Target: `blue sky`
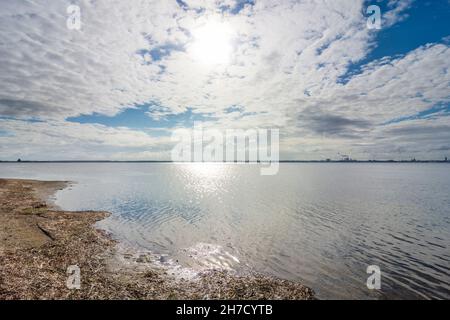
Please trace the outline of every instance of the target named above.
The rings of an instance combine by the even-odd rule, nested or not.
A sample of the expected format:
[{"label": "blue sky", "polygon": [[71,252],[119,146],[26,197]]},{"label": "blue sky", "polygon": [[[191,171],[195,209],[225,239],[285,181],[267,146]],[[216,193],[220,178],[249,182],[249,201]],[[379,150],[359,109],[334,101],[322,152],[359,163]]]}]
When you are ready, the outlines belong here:
[{"label": "blue sky", "polygon": [[[450,39],[443,40],[450,35],[450,10],[448,1],[443,0],[441,1],[417,1],[413,2],[406,12],[404,19],[391,27],[383,29],[375,35],[374,47],[365,58],[350,67],[347,74],[341,78],[345,81],[350,76],[360,71],[361,67],[372,61],[386,57],[402,56],[419,47],[431,43],[449,43]],[[383,13],[388,10],[388,1],[381,1],[378,3]],[[369,0],[367,4],[377,3]]]},{"label": "blue sky", "polygon": [[[450,21],[450,10],[448,1],[428,1],[415,1],[406,12],[406,16],[403,20],[389,28],[382,30],[377,36],[377,46],[368,56],[363,62],[369,61],[387,56],[404,55],[420,46],[430,43],[436,43],[443,42],[443,39],[449,35],[450,29],[448,21]],[[382,10],[386,8],[384,0],[381,4]]]},{"label": "blue sky", "polygon": [[165,116],[160,119],[154,119],[152,116],[152,107],[155,104],[145,104],[143,105],[127,108],[114,116],[108,116],[96,113],[92,115],[82,115],[80,116],[67,118],[67,121],[83,124],[99,124],[110,127],[126,127],[134,129],[161,128],[188,127],[193,127],[195,122],[201,122],[216,119],[210,115],[193,113],[192,108],[189,108],[184,112],[177,114],[170,114]]},{"label": "blue sky", "polygon": [[[200,122],[209,128],[227,129],[280,128],[282,159],[314,159],[333,158],[340,152],[362,159],[442,158],[450,145],[449,103],[450,99],[450,23],[450,4],[448,0],[425,1],[411,0],[348,0],[326,1],[210,0],[137,1],[133,3],[79,0],[49,4],[44,1],[0,4],[0,33],[3,43],[0,49],[0,90],[0,159],[28,158],[45,160],[49,156],[59,159],[95,158],[128,160],[167,159],[173,144],[169,139],[175,128],[189,128]],[[82,13],[82,30],[68,30],[66,7],[72,3],[79,5]],[[382,30],[368,30],[366,8],[373,4],[379,5],[382,13]]]},{"label": "blue sky", "polygon": [[[373,43],[373,49],[368,52],[367,56],[357,63],[349,66],[347,73],[341,77],[343,84],[353,76],[361,72],[361,68],[371,62],[387,57],[395,57],[402,56],[419,47],[431,43],[449,43],[450,39],[444,39],[450,35],[450,5],[445,1],[416,1],[408,9],[403,20],[389,28],[383,29],[375,35],[375,39]],[[171,114],[157,120],[145,114],[152,110],[152,103],[142,105],[129,107],[114,116],[106,116],[97,113],[68,118],[66,121],[82,123],[94,123],[114,127],[127,127],[135,129],[156,128],[192,127],[196,121],[209,121],[217,119],[200,113],[192,113],[193,109],[188,106],[186,111],[178,114]],[[174,51],[184,51],[181,46],[166,44],[150,50],[143,49],[137,52],[141,55],[150,54],[154,63],[160,61],[163,57],[168,56]],[[444,111],[443,116],[448,114],[450,106],[436,105],[427,110],[393,119],[386,123],[391,123],[426,117],[439,111]],[[223,10],[228,10],[236,14],[243,8],[245,4],[250,5],[255,1],[241,0],[233,7],[226,6]],[[387,0],[378,2],[383,13],[389,9]],[[228,110],[242,111],[240,109],[230,106]],[[367,1],[367,5],[372,4],[371,0]]]}]

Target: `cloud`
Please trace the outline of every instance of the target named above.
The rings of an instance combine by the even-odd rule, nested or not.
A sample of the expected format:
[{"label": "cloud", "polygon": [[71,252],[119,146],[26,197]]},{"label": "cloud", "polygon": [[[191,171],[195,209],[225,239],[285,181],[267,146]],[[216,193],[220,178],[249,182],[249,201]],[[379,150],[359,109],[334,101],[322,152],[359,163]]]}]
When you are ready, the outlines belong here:
[{"label": "cloud", "polygon": [[344,116],[319,112],[316,110],[309,110],[302,112],[299,118],[299,124],[319,135],[326,135],[338,138],[361,138],[373,127],[373,123],[367,120],[363,119],[348,118]]},{"label": "cloud", "polygon": [[[345,148],[362,157],[370,150],[386,154],[396,149],[393,141],[408,149],[408,135],[401,134],[407,124],[382,125],[392,120],[427,110],[439,103],[449,103],[450,65],[448,44],[426,44],[402,56],[387,57],[367,63],[356,73],[351,73],[353,65],[364,60],[377,42],[377,31],[366,29],[365,0],[295,1],[188,0],[178,1],[137,0],[133,1],[43,1],[23,2],[1,1],[0,6],[0,117],[9,118],[2,121],[2,130],[14,132],[14,136],[0,136],[3,157],[8,157],[8,153],[25,153],[32,157],[46,158],[50,150],[68,157],[93,157],[96,150],[104,157],[135,157],[155,155],[153,148],[158,148],[159,158],[171,145],[165,139],[148,132],[88,124],[68,123],[65,118],[94,114],[113,116],[128,108],[150,103],[153,109],[148,114],[162,122],[167,115],[180,114],[192,109],[196,114],[208,114],[212,118],[204,125],[220,128],[282,127],[283,155],[288,158],[320,157]],[[194,29],[212,22],[230,26],[233,53],[229,64],[210,67],[196,60],[187,49],[192,45]],[[388,28],[406,19],[413,2],[389,0],[383,15],[383,28]],[[81,9],[82,28],[78,31],[66,28],[68,4],[78,4]],[[438,135],[447,136],[433,123],[449,121],[438,118],[421,124]],[[41,119],[43,123],[27,123],[17,119]],[[227,112],[232,106],[239,106],[239,112]],[[436,149],[443,146],[437,137]],[[67,147],[70,143],[77,144],[77,149]],[[340,80],[345,76],[349,76],[345,84]]]},{"label": "cloud", "polygon": [[8,99],[0,99],[0,113],[2,116],[21,117],[25,115],[31,114],[38,115],[45,115],[51,111],[49,107],[38,102],[22,100]]},{"label": "cloud", "polygon": [[1,137],[0,159],[14,159],[20,157],[24,159],[43,160],[71,160],[108,159],[127,160],[126,153],[134,154],[136,160],[138,154],[145,150],[144,154],[153,154],[158,159],[169,159],[165,156],[171,149],[172,143],[169,135],[160,135],[153,137],[147,133],[126,128],[112,128],[101,125],[81,124],[59,121],[33,123],[21,120],[0,119],[0,127],[10,134]]}]

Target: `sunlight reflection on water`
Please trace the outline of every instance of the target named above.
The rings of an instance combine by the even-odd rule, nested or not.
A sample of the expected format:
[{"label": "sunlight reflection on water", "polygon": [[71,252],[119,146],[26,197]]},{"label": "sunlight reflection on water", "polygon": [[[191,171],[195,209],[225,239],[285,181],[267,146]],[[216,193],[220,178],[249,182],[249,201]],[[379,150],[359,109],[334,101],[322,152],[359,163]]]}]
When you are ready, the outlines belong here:
[{"label": "sunlight reflection on water", "polygon": [[[450,252],[449,248],[450,220],[450,171],[446,164],[281,164],[279,174],[275,176],[261,176],[259,165],[231,164],[0,164],[0,176],[56,180],[69,180],[78,182],[57,194],[57,204],[68,210],[106,210],[113,213],[109,218],[101,222],[100,226],[110,231],[119,239],[132,246],[167,256],[187,267],[200,268],[216,267],[240,271],[253,270],[292,280],[298,280],[313,288],[321,298],[450,298]],[[382,271],[382,290],[378,292],[368,290],[366,286],[366,267],[374,264],[380,266]]]}]

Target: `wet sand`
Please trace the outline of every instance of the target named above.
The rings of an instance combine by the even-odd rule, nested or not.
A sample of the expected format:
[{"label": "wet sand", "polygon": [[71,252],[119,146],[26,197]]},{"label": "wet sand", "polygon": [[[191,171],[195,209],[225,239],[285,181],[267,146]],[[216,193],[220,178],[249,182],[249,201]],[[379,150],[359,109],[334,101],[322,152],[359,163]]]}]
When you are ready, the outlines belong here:
[{"label": "wet sand", "polygon": [[[313,299],[313,291],[301,284],[258,274],[238,275],[230,271],[214,270],[200,272],[194,277],[175,276],[166,268],[158,264],[152,255],[125,256],[119,249],[119,244],[103,231],[95,228],[94,224],[108,216],[108,212],[74,212],[62,211],[49,203],[48,198],[58,190],[66,187],[69,182],[55,182],[7,179],[0,179],[0,299],[206,299]],[[69,289],[66,284],[68,278],[67,267],[77,265],[81,272],[81,289]],[[130,263],[120,262],[129,259]]]}]

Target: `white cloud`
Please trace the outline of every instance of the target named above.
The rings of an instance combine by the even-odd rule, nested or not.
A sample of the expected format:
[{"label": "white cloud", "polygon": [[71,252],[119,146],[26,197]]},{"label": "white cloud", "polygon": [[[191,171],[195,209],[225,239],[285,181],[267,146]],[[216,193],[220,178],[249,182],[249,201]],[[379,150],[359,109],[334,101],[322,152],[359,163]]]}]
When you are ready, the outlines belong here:
[{"label": "white cloud", "polygon": [[[402,57],[381,59],[365,66],[360,74],[344,84],[337,81],[348,72],[350,66],[364,59],[374,44],[375,32],[366,28],[364,1],[351,0],[281,1],[258,0],[254,6],[247,6],[236,16],[221,8],[237,6],[235,0],[185,0],[186,7],[178,5],[176,1],[137,0],[131,1],[85,1],[32,2],[1,2],[0,19],[0,115],[16,118],[39,118],[48,122],[37,123],[9,120],[2,121],[2,129],[14,132],[15,136],[0,136],[2,146],[0,154],[5,158],[12,149],[16,154],[32,148],[26,142],[30,138],[34,146],[28,155],[43,158],[46,150],[67,150],[72,158],[82,156],[88,146],[104,145],[104,156],[132,158],[154,155],[152,150],[156,145],[162,150],[166,140],[130,129],[68,123],[63,119],[81,114],[101,113],[112,116],[127,107],[154,101],[164,107],[153,114],[156,120],[168,113],[179,113],[192,106],[196,112],[213,114],[218,118],[215,127],[282,127],[286,157],[305,157],[333,153],[336,148],[351,148],[355,154],[363,155],[366,149],[377,150],[379,136],[388,129],[380,124],[396,118],[417,113],[449,99],[449,45],[430,45],[419,48]],[[232,30],[233,53],[229,64],[211,67],[200,62],[183,49],[192,45],[192,30],[209,21],[228,24]],[[412,1],[391,1],[383,16],[385,29],[404,19]],[[66,29],[66,8],[71,2],[81,6],[82,30],[76,31]],[[246,114],[225,113],[225,109],[234,105],[241,106]],[[160,60],[152,58],[151,50],[160,50]],[[79,151],[66,148],[69,143],[76,143]],[[51,136],[58,136],[57,144]],[[137,150],[120,150],[127,147]]]},{"label": "white cloud", "polygon": [[[13,159],[18,158],[38,160],[83,160],[98,159],[105,160],[113,158],[117,160],[126,160],[131,158],[137,160],[144,160],[149,158],[139,158],[139,154],[145,155],[153,154],[155,159],[169,159],[166,157],[172,143],[168,134],[157,137],[153,137],[146,133],[126,128],[112,128],[94,124],[82,124],[58,121],[44,122],[31,122],[19,120],[0,120],[0,126],[4,131],[14,133],[1,138],[0,159]],[[130,157],[125,156],[130,153]]]}]

